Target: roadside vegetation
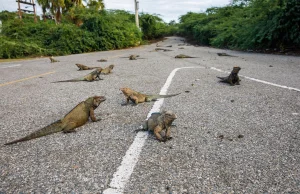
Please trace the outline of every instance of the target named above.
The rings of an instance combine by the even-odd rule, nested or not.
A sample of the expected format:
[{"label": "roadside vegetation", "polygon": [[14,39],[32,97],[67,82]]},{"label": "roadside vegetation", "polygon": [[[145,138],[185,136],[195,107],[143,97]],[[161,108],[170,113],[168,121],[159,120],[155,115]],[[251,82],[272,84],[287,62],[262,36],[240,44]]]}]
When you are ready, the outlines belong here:
[{"label": "roadside vegetation", "polygon": [[60,0],[56,2],[61,4],[55,4],[48,3],[56,1],[38,0],[43,9],[43,19],[35,23],[32,14],[23,14],[22,20],[19,19],[17,13],[4,11],[0,13],[0,19],[2,22],[0,37],[0,59],[7,59],[40,56],[50,56],[74,54],[88,52],[118,49],[136,46],[147,42],[147,40],[156,39],[172,34],[171,30],[173,29],[158,16],[142,13],[140,19],[141,30],[136,27],[134,14],[120,10],[105,10],[102,1],[96,0],[89,0],[86,5],[82,5],[82,1]]},{"label": "roadside vegetation", "polygon": [[224,7],[212,7],[201,13],[188,13],[179,17],[179,23],[171,22],[166,24],[159,15],[145,13],[141,13],[139,17],[141,30],[136,27],[134,14],[123,10],[106,10],[102,0],[85,0],[85,4],[80,0],[37,0],[43,10],[43,17],[35,23],[32,14],[23,14],[23,20],[19,19],[16,12],[0,11],[0,19],[2,23],[0,35],[0,59],[19,58],[38,56],[50,56],[74,54],[88,52],[118,49],[146,44],[150,40],[156,39],[175,34],[187,37],[198,44],[222,48],[245,50],[275,50],[284,52],[300,48],[300,0],[234,0],[232,4]]},{"label": "roadside vegetation", "polygon": [[295,50],[300,48],[300,0],[234,0],[232,4],[224,7],[213,7],[208,9],[203,13],[194,13],[190,12],[180,17],[179,30],[179,34],[187,37],[195,41],[201,45],[206,45],[214,47],[247,50],[266,50],[270,49],[285,52],[291,50]]}]

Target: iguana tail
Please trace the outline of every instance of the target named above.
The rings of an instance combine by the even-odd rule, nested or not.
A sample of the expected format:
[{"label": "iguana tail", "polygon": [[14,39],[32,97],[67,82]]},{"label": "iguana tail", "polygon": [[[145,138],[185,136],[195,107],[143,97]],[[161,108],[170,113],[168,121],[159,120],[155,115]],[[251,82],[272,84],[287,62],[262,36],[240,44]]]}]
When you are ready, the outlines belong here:
[{"label": "iguana tail", "polygon": [[68,82],[73,82],[86,81],[82,78],[79,78],[77,79],[66,80],[53,82],[52,83]]},{"label": "iguana tail", "polygon": [[9,145],[14,144],[20,142],[26,141],[37,138],[51,134],[56,133],[62,131],[64,127],[61,121],[62,120],[59,120],[47,126],[32,133],[20,139],[4,144],[5,145]]},{"label": "iguana tail", "polygon": [[220,81],[223,81],[227,79],[227,77],[223,77],[215,76],[220,79],[222,80]]},{"label": "iguana tail", "polygon": [[147,127],[147,123],[145,122],[143,125],[139,126],[139,128],[133,131],[137,133],[141,131],[148,131]]},{"label": "iguana tail", "polygon": [[178,94],[164,95],[146,95],[148,100],[150,101],[159,99],[160,98],[167,98],[175,96],[180,94],[182,93],[176,93]]}]

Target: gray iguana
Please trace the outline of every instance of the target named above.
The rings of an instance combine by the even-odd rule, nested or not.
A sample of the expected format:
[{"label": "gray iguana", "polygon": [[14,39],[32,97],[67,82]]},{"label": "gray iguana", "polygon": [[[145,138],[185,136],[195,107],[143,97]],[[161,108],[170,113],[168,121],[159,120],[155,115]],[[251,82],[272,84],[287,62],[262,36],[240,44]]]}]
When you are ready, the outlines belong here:
[{"label": "gray iguana", "polygon": [[[137,132],[140,131],[152,131],[155,133],[154,134],[159,141],[164,142],[173,138],[170,135],[171,131],[171,127],[172,123],[178,117],[171,111],[162,111],[162,113],[156,112],[157,113],[152,113],[148,120],[144,123],[141,129],[134,130]],[[166,130],[165,135],[163,138],[160,134],[162,130]]]},{"label": "gray iguana", "polygon": [[83,70],[88,70],[100,68],[102,67],[89,67],[85,65],[81,64],[77,64],[79,63],[75,64],[79,69],[78,71]]},{"label": "gray iguana", "polygon": [[217,75],[217,78],[222,79],[219,81],[223,82],[228,83],[232,86],[236,84],[236,85],[240,85],[240,80],[238,74],[241,69],[240,67],[233,67],[233,69],[229,76],[223,77],[218,77]]},{"label": "gray iguana", "polygon": [[61,62],[58,60],[54,59],[54,57],[52,56],[50,57],[49,58],[51,62],[52,63],[57,62]]},{"label": "gray iguana", "polygon": [[96,61],[100,62],[107,62],[107,60],[105,59],[101,59]]},{"label": "gray iguana", "polygon": [[112,64],[102,70],[101,73],[101,74],[105,74],[106,75],[112,73],[112,71],[114,67],[114,65]]},{"label": "gray iguana", "polygon": [[226,53],[217,53],[218,56],[226,56],[231,57],[235,57],[237,56],[233,56]]},{"label": "gray iguana", "polygon": [[98,77],[98,81],[99,80],[104,80],[100,78],[100,74],[102,70],[102,68],[97,68],[97,69],[88,74],[83,77],[73,79],[69,80],[66,80],[53,82],[51,83],[66,82],[71,82],[86,81],[90,82],[95,81],[96,81]]},{"label": "gray iguana", "polygon": [[175,58],[198,58],[196,57],[192,57],[187,55],[181,54],[177,55],[176,54]]}]

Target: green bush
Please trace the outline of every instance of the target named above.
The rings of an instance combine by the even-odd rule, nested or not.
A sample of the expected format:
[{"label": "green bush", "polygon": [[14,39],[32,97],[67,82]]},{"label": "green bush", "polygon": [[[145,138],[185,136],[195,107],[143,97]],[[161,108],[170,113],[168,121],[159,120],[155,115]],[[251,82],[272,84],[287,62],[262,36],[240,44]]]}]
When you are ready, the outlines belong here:
[{"label": "green bush", "polygon": [[278,0],[274,1],[264,0],[235,0],[233,5],[217,8],[208,8],[205,13],[192,13],[190,12],[180,17],[179,33],[195,40],[201,44],[224,48],[247,49],[255,49],[278,48],[284,50],[289,47],[300,48],[300,0]]},{"label": "green bush", "polygon": [[[81,53],[85,52],[98,51],[124,48],[139,45],[142,41],[142,32],[135,26],[134,15],[124,11],[113,10],[107,11],[100,11],[89,9],[77,9],[74,13],[78,15],[72,16],[78,21],[82,21],[83,23],[80,27],[74,24],[71,17],[63,18],[63,22],[59,25],[56,25],[54,21],[50,20],[45,21],[39,21],[35,23],[31,20],[20,20],[17,18],[11,18],[3,21],[2,29],[0,36],[2,36],[0,43],[0,58],[17,58],[29,56],[48,55],[63,55]],[[6,18],[7,13],[1,15]]]}]

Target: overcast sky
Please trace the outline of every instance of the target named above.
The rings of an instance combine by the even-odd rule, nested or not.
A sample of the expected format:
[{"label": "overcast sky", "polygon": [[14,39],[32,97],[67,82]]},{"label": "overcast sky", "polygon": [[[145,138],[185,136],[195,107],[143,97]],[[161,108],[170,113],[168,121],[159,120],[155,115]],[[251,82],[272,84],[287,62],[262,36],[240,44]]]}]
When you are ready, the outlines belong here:
[{"label": "overcast sky", "polygon": [[[159,14],[162,19],[166,22],[171,22],[169,21],[174,20],[178,22],[178,18],[183,15],[190,11],[193,12],[204,12],[207,8],[215,6],[220,7],[229,4],[231,0],[139,0],[139,12],[144,12],[152,14]],[[120,9],[128,11],[134,12],[134,0],[103,0],[107,10],[108,9]],[[16,0],[0,0],[0,11],[5,10],[12,11],[16,11],[18,9]],[[40,8],[37,8],[38,15],[42,13]]]}]

